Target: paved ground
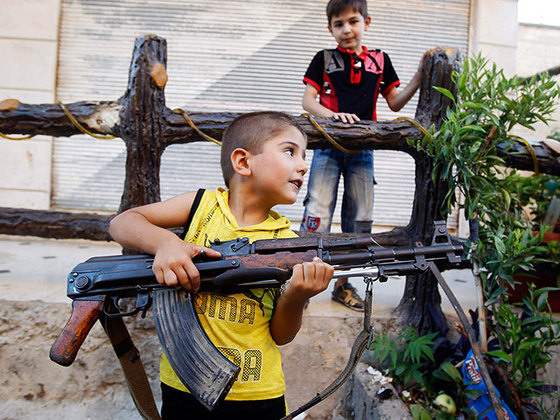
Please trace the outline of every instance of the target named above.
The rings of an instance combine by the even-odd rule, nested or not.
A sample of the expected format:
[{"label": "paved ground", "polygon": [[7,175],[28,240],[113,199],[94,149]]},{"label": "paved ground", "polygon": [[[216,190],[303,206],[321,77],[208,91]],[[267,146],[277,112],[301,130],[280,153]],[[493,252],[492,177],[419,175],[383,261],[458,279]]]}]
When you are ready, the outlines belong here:
[{"label": "paved ground", "polygon": [[[117,243],[80,240],[60,240],[0,235],[0,297],[7,300],[26,301],[37,300],[49,303],[70,302],[66,296],[66,277],[74,266],[94,256],[121,254],[121,248]],[[449,270],[443,274],[465,311],[476,306],[474,281],[470,270]],[[397,306],[403,294],[404,280],[395,276],[385,283],[374,283],[374,311],[380,312],[389,311]],[[330,300],[331,288],[312,299],[308,311],[317,315],[339,315],[350,310]],[[442,291],[442,309],[447,313],[455,313]],[[365,285],[361,279],[353,279],[351,283],[363,293]]]}]

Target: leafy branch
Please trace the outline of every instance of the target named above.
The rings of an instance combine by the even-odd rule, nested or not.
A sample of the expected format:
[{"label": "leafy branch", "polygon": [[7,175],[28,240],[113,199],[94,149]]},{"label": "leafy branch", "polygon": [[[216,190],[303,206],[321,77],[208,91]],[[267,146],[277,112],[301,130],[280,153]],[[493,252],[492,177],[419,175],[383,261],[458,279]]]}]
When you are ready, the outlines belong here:
[{"label": "leafy branch", "polygon": [[[514,273],[520,270],[529,271],[534,269],[534,265],[545,260],[547,254],[541,243],[546,227],[537,224],[542,220],[527,217],[526,207],[528,196],[536,192],[520,182],[519,174],[508,168],[504,160],[498,153],[498,147],[507,153],[518,139],[510,134],[513,129],[520,126],[533,130],[537,122],[548,123],[560,96],[560,86],[547,74],[536,75],[529,79],[505,76],[502,70],[479,55],[465,61],[460,71],[454,72],[452,77],[457,86],[456,97],[447,89],[435,88],[452,101],[453,107],[447,109],[445,118],[438,130],[432,126],[420,143],[408,142],[432,157],[434,164],[433,179],[443,179],[449,187],[442,209],[444,214],[457,207],[464,210],[467,219],[476,221],[479,226],[479,238],[472,237],[470,242],[471,258],[481,280],[486,308],[492,305],[494,318],[490,320],[489,331],[498,343],[498,348],[490,354],[506,367],[507,373],[520,396],[527,399],[536,396],[542,384],[536,380],[536,372],[550,362],[550,347],[558,344],[558,335],[559,321],[547,315],[546,297],[549,290],[531,290],[518,309],[508,302],[507,288],[515,287]],[[558,179],[547,180],[546,194],[553,194]],[[535,177],[534,182],[544,181]],[[538,206],[541,198],[535,198]]]}]

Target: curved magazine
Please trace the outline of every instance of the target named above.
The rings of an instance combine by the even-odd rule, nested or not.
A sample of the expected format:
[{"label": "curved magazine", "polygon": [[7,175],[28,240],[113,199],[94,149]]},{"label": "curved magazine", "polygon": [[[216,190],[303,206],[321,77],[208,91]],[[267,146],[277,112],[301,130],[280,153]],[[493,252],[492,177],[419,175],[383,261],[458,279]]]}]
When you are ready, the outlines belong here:
[{"label": "curved magazine", "polygon": [[201,327],[193,306],[191,295],[185,291],[165,288],[153,291],[154,315],[156,330],[164,352],[171,366],[181,381],[194,397],[205,406],[208,410],[212,410],[228,393],[239,372],[240,368],[228,360],[211,342]]}]

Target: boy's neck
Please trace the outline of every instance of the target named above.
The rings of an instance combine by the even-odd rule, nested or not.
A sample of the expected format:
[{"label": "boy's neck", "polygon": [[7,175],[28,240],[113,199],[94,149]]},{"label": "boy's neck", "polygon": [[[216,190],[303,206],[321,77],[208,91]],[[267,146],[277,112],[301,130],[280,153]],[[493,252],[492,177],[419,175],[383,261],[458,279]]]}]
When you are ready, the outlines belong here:
[{"label": "boy's neck", "polygon": [[359,55],[363,53],[367,53],[367,47],[366,47],[361,44],[360,45],[360,46],[355,49],[357,50],[354,50],[346,49],[337,44],[337,47],[340,51],[348,53],[355,53],[358,55]]},{"label": "boy's neck", "polygon": [[253,196],[254,195],[244,193],[241,188],[236,188],[232,187],[229,191],[229,207],[239,227],[244,227],[256,225],[265,221],[269,217],[270,207],[263,205],[262,201]]}]

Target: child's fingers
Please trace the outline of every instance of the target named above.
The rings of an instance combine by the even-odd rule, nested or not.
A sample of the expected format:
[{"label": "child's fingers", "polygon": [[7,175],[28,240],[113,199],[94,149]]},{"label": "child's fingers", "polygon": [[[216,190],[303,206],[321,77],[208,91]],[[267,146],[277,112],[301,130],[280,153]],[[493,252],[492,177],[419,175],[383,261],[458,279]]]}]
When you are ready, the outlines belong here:
[{"label": "child's fingers", "polygon": [[158,283],[172,287],[182,287],[186,289],[190,292],[197,292],[200,286],[200,276],[196,267],[190,257],[188,258],[183,258],[167,260],[165,259],[161,260],[157,258],[154,260],[153,269],[155,275]]},{"label": "child's fingers", "polygon": [[156,266],[156,264],[154,264],[152,268],[153,271],[157,281],[160,284],[165,284],[164,275],[164,274],[163,270]]},{"label": "child's fingers", "polygon": [[326,263],[316,256],[313,261],[314,261],[314,263],[321,266],[322,280],[322,282],[328,284],[332,278],[332,277],[334,273],[334,267],[327,263]]},{"label": "child's fingers", "polygon": [[301,264],[297,264],[293,267],[292,272],[292,276],[290,280],[291,281],[296,282],[299,280],[303,280],[303,265]]},{"label": "child's fingers", "polygon": [[358,115],[347,113],[336,113],[333,115],[333,119],[338,120],[344,123],[349,123],[351,124],[355,122],[359,122],[360,121],[359,117],[356,116]]},{"label": "child's fingers", "polygon": [[305,286],[309,287],[313,285],[314,284],[316,279],[317,267],[315,263],[313,262],[305,262],[302,264],[303,272],[303,280],[305,284]]},{"label": "child's fingers", "polygon": [[184,266],[177,266],[172,270],[172,274],[170,274],[170,280],[174,275],[177,279],[177,283],[175,286],[179,287],[179,286],[186,289],[190,292],[194,292],[194,286],[192,277],[188,273]]},{"label": "child's fingers", "polygon": [[327,287],[329,283],[332,278],[334,272],[334,268],[329,264],[326,263],[316,256],[313,260],[313,263],[315,267],[315,279],[323,289]]},{"label": "child's fingers", "polygon": [[205,255],[211,258],[218,258],[222,255],[219,252],[211,248],[201,246],[196,248],[196,252],[198,252],[193,256]]},{"label": "child's fingers", "polygon": [[332,277],[333,270],[331,266],[320,259],[315,257],[312,262],[303,263],[303,278],[305,283],[307,287],[313,290],[323,290],[327,287],[329,282]]},{"label": "child's fingers", "polygon": [[200,285],[200,275],[198,270],[192,261],[188,261],[185,268],[188,281],[183,287],[187,288],[191,292],[195,293],[199,291]]}]

